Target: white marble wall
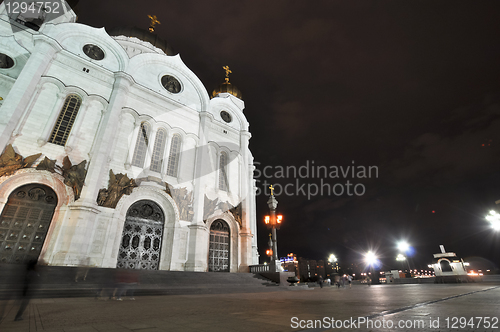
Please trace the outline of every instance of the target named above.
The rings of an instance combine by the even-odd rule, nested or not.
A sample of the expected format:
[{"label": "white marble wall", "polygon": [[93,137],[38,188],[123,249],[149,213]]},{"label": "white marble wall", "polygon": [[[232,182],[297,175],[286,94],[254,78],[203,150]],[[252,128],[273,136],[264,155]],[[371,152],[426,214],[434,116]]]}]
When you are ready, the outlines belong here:
[{"label": "white marble wall", "polygon": [[[244,103],[234,96],[223,94],[211,100],[201,81],[184,64],[179,56],[165,56],[152,47],[141,45],[141,53],[130,55],[121,45],[130,45],[123,37],[111,38],[104,30],[73,23],[46,24],[37,35],[36,42],[31,31],[21,32],[21,36],[0,36],[0,49],[7,41],[15,43],[6,52],[18,61],[11,71],[0,70],[0,95],[5,99],[0,105],[0,149],[11,143],[17,152],[24,156],[40,153],[60,163],[66,155],[75,165],[85,159],[89,170],[82,195],[76,203],[70,189],[64,185],[61,176],[44,171],[22,170],[11,176],[0,178],[0,209],[4,207],[10,193],[19,185],[34,182],[44,183],[56,191],[59,201],[41,256],[44,261],[53,265],[77,265],[86,257],[90,257],[92,266],[115,267],[126,213],[131,204],[140,199],[151,199],[161,206],[166,215],[160,269],[202,271],[207,271],[209,232],[210,224],[218,218],[225,220],[231,228],[231,272],[245,271],[248,265],[256,262],[256,227],[254,191],[248,146],[248,123],[243,113]],[[116,209],[99,207],[96,203],[98,189],[107,187],[109,169],[116,173],[125,173],[134,178],[155,177],[178,188],[186,188],[193,193],[194,220],[181,220],[177,206],[158,183],[145,181],[128,196],[122,197]],[[130,166],[139,127],[144,120],[153,127],[153,133],[163,127],[167,133],[162,172],[149,171],[151,152],[147,153],[145,167]],[[82,104],[65,147],[47,143],[65,98],[72,92],[81,97]],[[205,224],[202,217],[205,196],[236,205],[243,201],[244,207],[243,223],[241,227],[230,213],[218,210]],[[182,138],[182,150],[177,178],[165,175],[172,135],[178,133]],[[227,167],[229,190],[223,191],[218,189],[219,159],[221,151],[228,153],[230,162]],[[89,43],[99,45],[107,55],[103,61],[91,60],[82,53],[82,46]],[[183,84],[179,94],[171,94],[161,86],[161,77],[168,74],[174,76]],[[229,112],[233,120],[229,123],[224,122],[219,115],[222,110]],[[31,40],[34,46],[26,48],[21,45],[22,39]],[[0,20],[0,31],[7,31],[6,22]],[[154,145],[154,133],[150,138],[150,150]]]}]

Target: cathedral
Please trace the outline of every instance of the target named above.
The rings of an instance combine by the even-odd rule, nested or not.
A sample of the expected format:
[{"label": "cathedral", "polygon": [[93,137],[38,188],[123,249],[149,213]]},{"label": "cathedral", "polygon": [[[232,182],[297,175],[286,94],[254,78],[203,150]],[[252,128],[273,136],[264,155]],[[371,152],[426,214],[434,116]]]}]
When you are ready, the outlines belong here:
[{"label": "cathedral", "polygon": [[123,28],[108,31],[77,23],[72,5],[62,0],[59,15],[48,16],[48,8],[37,8],[37,2],[30,3],[38,14],[34,15],[7,6],[4,0],[0,8],[0,263],[20,263],[35,259],[44,265],[183,271],[248,272],[250,265],[258,264],[253,156],[249,149],[250,134],[241,93],[229,80],[230,69],[225,65],[226,80],[209,94],[202,83],[165,41],[153,33],[156,20],[153,16],[151,29]]}]

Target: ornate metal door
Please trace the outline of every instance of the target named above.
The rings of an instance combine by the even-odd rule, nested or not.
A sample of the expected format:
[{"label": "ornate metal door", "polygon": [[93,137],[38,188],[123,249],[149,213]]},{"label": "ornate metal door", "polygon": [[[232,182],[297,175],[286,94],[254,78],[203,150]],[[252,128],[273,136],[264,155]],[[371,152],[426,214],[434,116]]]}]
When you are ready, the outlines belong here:
[{"label": "ornate metal door", "polygon": [[46,186],[38,184],[28,184],[20,187],[14,190],[10,195],[7,203],[0,217],[0,261],[4,263],[25,263],[32,259],[38,259],[57,203],[57,197],[54,191],[50,188]]},{"label": "ornate metal door", "polygon": [[230,235],[229,228],[226,222],[222,220],[217,220],[212,223],[210,230],[209,257],[209,272],[229,272],[229,264],[230,242]]},{"label": "ornate metal door", "polygon": [[156,270],[159,268],[160,254],[164,224],[164,214],[160,207],[154,202],[147,200],[142,200],[134,203],[127,212],[127,214],[118,256],[117,268]]}]

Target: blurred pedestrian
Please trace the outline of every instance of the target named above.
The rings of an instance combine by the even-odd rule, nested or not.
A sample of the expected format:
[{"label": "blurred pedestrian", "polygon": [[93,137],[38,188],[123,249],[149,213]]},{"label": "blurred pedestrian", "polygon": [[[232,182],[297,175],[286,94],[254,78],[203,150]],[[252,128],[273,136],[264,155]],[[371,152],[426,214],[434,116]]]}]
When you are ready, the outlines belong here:
[{"label": "blurred pedestrian", "polygon": [[349,288],[353,287],[352,286],[352,283],[353,277],[350,275],[348,275],[347,280],[348,280]]},{"label": "blurred pedestrian", "polygon": [[339,289],[340,287],[340,277],[337,273],[336,275],[335,273],[334,278],[335,286],[336,284]]},{"label": "blurred pedestrian", "polygon": [[323,289],[323,277],[321,276],[319,276],[319,281],[318,281],[321,289],[322,287]]},{"label": "blurred pedestrian", "polygon": [[122,300],[123,296],[127,296],[131,300],[135,300],[134,294],[136,288],[139,283],[139,276],[137,270],[120,270],[119,273],[119,280],[117,292],[116,296],[116,300]]},{"label": "blurred pedestrian", "polygon": [[75,278],[75,282],[78,282],[80,278],[83,281],[85,281],[89,271],[90,267],[90,257],[86,257],[81,259],[77,268]]},{"label": "blurred pedestrian", "polygon": [[14,320],[17,321],[23,320],[23,314],[29,303],[32,297],[39,278],[39,275],[37,271],[37,259],[32,259],[27,263],[26,268],[26,272],[24,278],[24,285],[23,289],[21,305],[16,315]]}]

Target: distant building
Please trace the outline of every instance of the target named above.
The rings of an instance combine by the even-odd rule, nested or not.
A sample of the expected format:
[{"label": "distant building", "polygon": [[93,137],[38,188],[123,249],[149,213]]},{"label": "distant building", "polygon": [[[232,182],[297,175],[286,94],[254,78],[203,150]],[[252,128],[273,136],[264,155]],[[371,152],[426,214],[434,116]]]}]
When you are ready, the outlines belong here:
[{"label": "distant building", "polygon": [[452,252],[446,252],[443,245],[440,245],[441,253],[434,254],[434,260],[432,266],[433,267],[437,282],[460,282],[468,280],[466,268],[464,263],[462,259],[458,258],[456,254]]},{"label": "distant building", "polygon": [[336,263],[325,262],[324,260],[310,260],[302,258],[298,258],[297,263],[299,273],[295,275],[303,282],[308,281],[314,281],[321,276],[325,279],[332,278],[335,273],[339,270],[338,264]]}]

